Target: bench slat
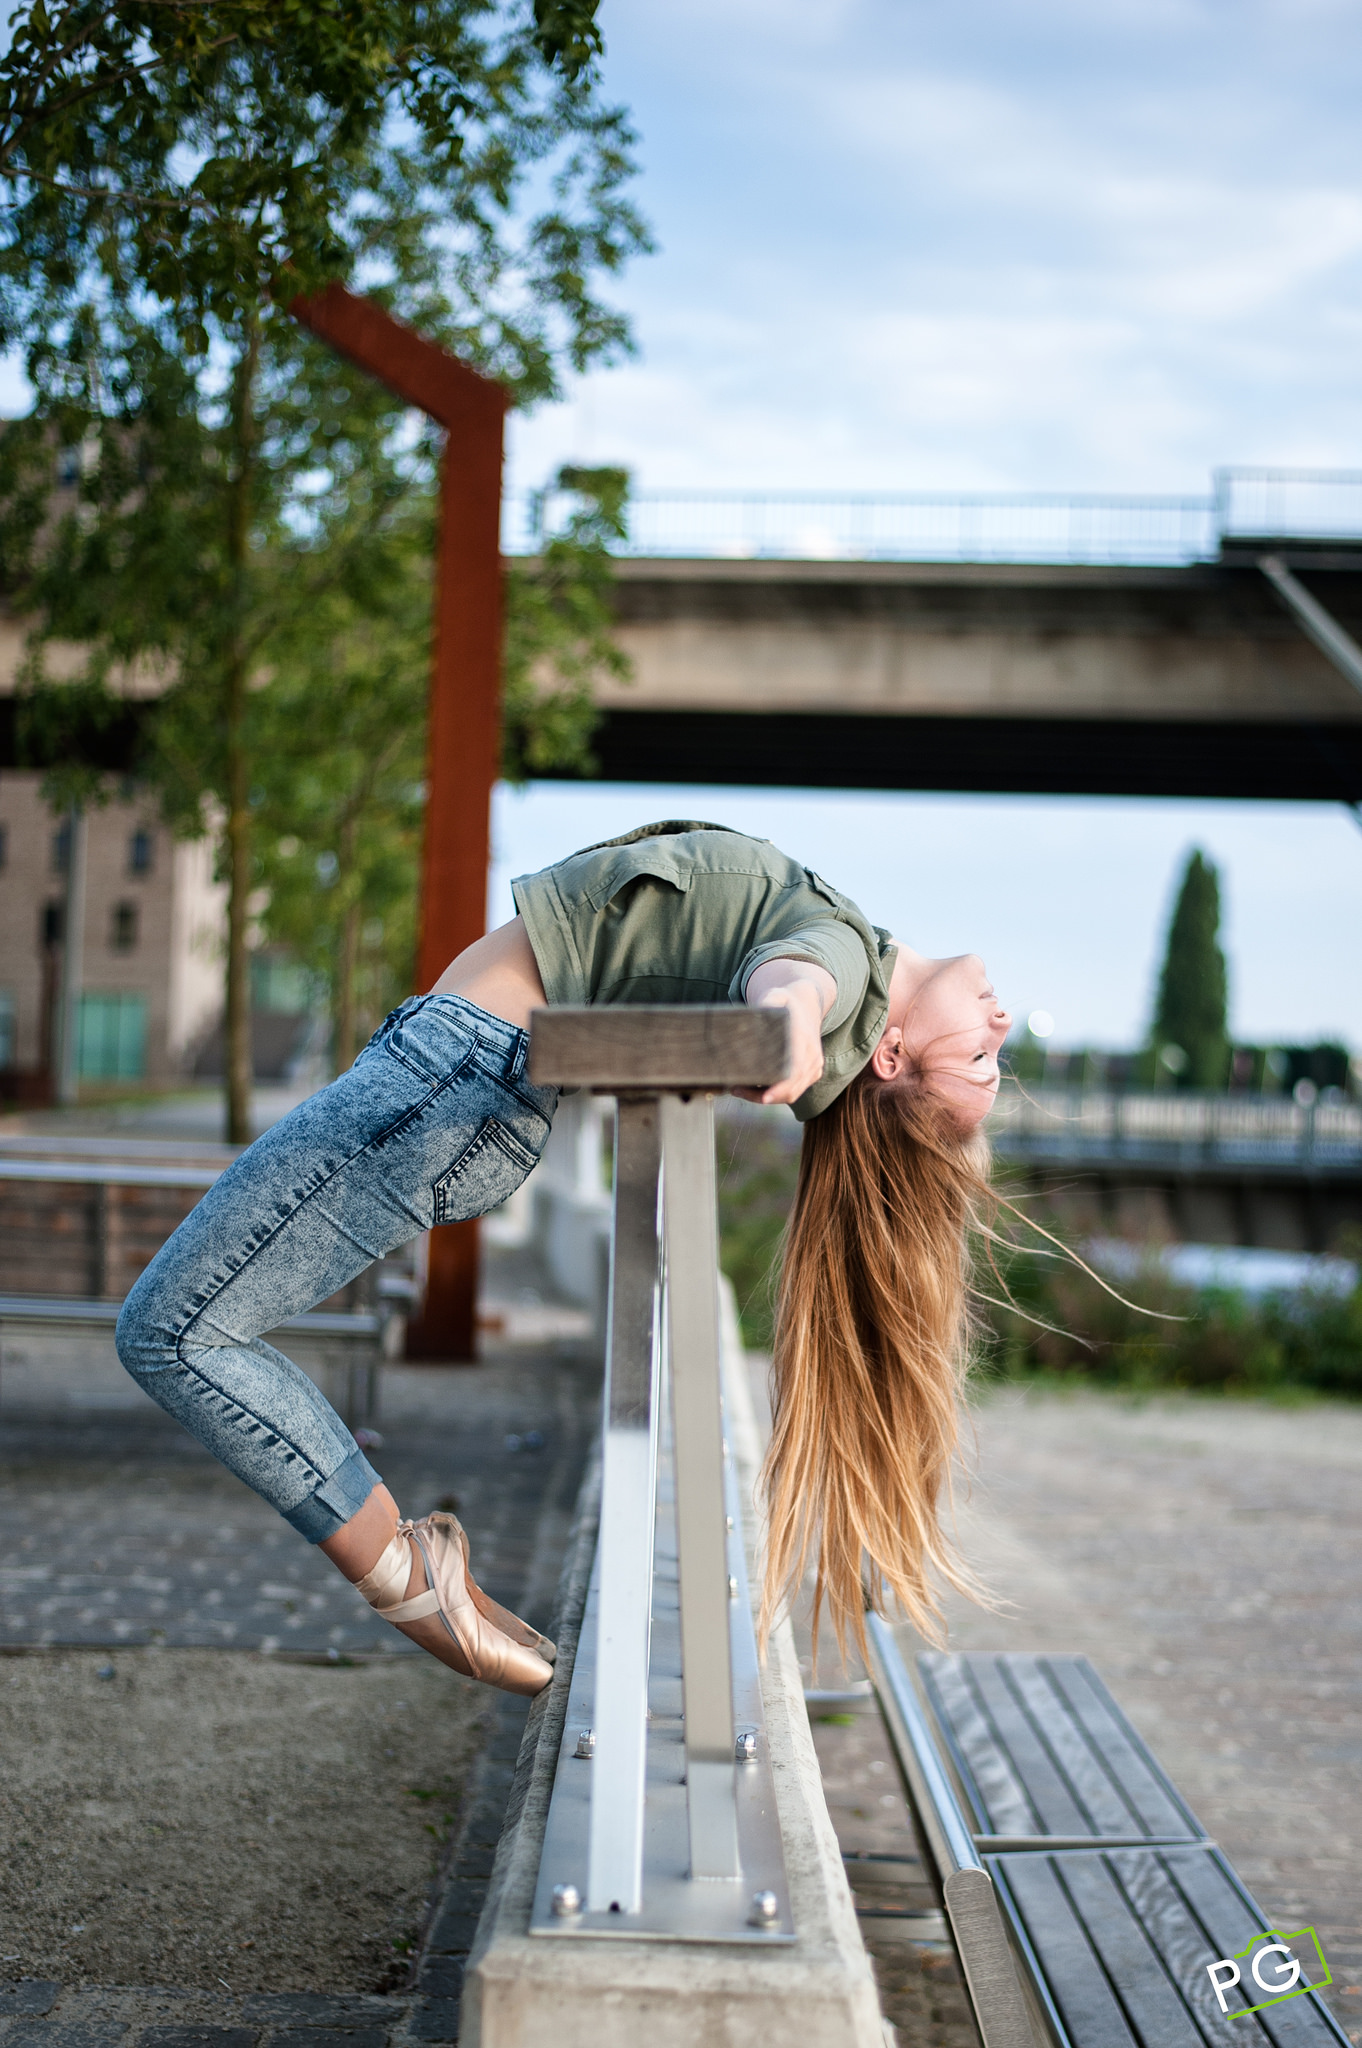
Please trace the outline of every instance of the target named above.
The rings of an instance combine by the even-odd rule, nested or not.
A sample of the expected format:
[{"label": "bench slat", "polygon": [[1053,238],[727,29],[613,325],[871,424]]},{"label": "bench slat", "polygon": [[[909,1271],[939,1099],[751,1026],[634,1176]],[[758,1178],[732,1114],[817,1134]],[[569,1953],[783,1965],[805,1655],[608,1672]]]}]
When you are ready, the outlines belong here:
[{"label": "bench slat", "polygon": [[1022,1835],[1051,1832],[1043,1826],[1009,1757],[999,1748],[996,1737],[965,1676],[965,1658],[945,1653],[926,1653],[917,1659],[927,1695],[973,1811],[975,1828],[981,1832]]},{"label": "bench slat", "polygon": [[1081,1656],[1037,1656],[1013,1653],[954,1655],[933,1652],[919,1659],[929,1697],[979,1818],[980,1833],[1205,1840],[1205,1833],[1127,1721],[1089,1662]]},{"label": "bench slat", "polygon": [[1037,1728],[1007,1680],[1001,1657],[973,1656],[965,1659],[968,1677],[992,1726],[994,1740],[1006,1751],[1040,1819],[1039,1832],[1071,1835],[1094,1833],[1092,1817],[1084,1811],[1071,1786],[1065,1781]]},{"label": "bench slat", "polygon": [[[1111,2042],[1135,2042],[1138,2048],[1267,2048],[1332,2048],[1346,2040],[1325,2006],[1308,1996],[1250,2013],[1253,1998],[1230,1990],[1228,2012],[1222,2014],[1205,1965],[1244,1950],[1269,1926],[1217,1848],[1190,1845],[1168,1849],[1069,1849],[1053,1855],[1031,1851],[984,1858],[995,1884],[1059,2011],[1072,2048],[1110,2048]],[[1118,2032],[1097,1981],[1106,1988],[1127,2032]]]},{"label": "bench slat", "polygon": [[1185,1833],[1192,1839],[1205,1839],[1204,1828],[1159,1767],[1086,1657],[1066,1655],[1041,1658],[1041,1662],[1099,1754],[1104,1758],[1145,1831],[1153,1836],[1174,1837]]},{"label": "bench slat", "polygon": [[[988,1859],[990,1867],[999,1864],[1005,1883],[999,1889],[1006,1905],[1009,1891],[1074,2048],[1147,2048],[1131,2028],[1055,1869],[1056,1859],[1043,1854]],[[1176,2039],[1169,2048],[1181,2048]]]},{"label": "bench slat", "polygon": [[[1215,2015],[1222,2032],[1212,2038],[1225,2038],[1225,2028],[1205,1974],[1205,1961],[1236,1955],[1271,1924],[1218,1851],[1187,1849],[1159,1851],[1160,1859],[1206,1935],[1199,1959],[1208,2012]],[[1319,2001],[1302,1995],[1233,2022],[1233,2040],[1253,2039],[1251,2028],[1258,2027],[1275,2048],[1323,2048],[1323,2044],[1348,2040]],[[1251,1996],[1243,1995],[1243,1986],[1227,1993],[1231,2012],[1239,2005],[1241,2013],[1260,1999],[1250,1983]],[[1120,1872],[1127,1852],[1112,1852],[1112,1862]],[[1289,1925],[1280,1931],[1289,1935],[1299,1930]],[[1303,1956],[1309,1974],[1310,1957]],[[1213,1956],[1204,1954],[1207,1943]]]},{"label": "bench slat", "polygon": [[1187,1959],[1187,1968],[1179,1968],[1179,1937],[1186,1915],[1156,1857],[1140,1850],[1131,1854],[1148,1877],[1137,1908],[1105,1856],[1087,1851],[1057,1860],[1058,1873],[1124,2006],[1138,2038],[1156,2048],[1201,2048],[1203,2035],[1193,2018],[1181,1985],[1210,1987],[1201,1954]]},{"label": "bench slat", "polygon": [[1082,1723],[1070,1712],[1068,1697],[1055,1685],[1046,1659],[1013,1656],[1002,1669],[1002,1676],[1016,1689],[1088,1820],[1090,1831],[1104,1835],[1137,1835],[1145,1832],[1142,1819],[1108,1767],[1104,1766],[1101,1749],[1093,1746]]},{"label": "bench slat", "polygon": [[[1132,2042],[1143,2048],[1238,2048],[1332,2048],[1346,2039],[1320,2002],[1304,1995],[1250,2014],[1254,1999],[1232,1990],[1223,2016],[1206,1973],[1209,1962],[1242,1952],[1268,1925],[1218,1850],[1205,1845],[1174,1848],[1010,1853],[985,1859],[1002,1901],[1036,1960],[1073,2048],[1110,2048],[1110,2044]],[[1110,2008],[1097,1986],[1099,1978],[1128,2031],[1114,2032]]]}]

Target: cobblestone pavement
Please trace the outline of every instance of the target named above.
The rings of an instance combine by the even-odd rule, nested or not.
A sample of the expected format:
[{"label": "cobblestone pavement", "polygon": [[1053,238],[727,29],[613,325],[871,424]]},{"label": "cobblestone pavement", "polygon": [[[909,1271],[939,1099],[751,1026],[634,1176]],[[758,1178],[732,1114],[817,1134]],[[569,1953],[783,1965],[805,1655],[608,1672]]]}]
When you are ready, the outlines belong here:
[{"label": "cobblestone pavement", "polygon": [[[71,1644],[238,1648],[341,1654],[421,1655],[348,1588],[325,1558],[138,1391],[111,1360],[109,1406],[93,1405],[76,1414],[6,1414],[0,1382],[0,1648]],[[385,1369],[380,1446],[368,1452],[405,1512],[414,1516],[454,1502],[473,1539],[480,1578],[499,1599],[521,1583],[542,1502],[570,1489],[581,1458],[580,1376],[570,1359],[508,1353],[478,1369]]]}]

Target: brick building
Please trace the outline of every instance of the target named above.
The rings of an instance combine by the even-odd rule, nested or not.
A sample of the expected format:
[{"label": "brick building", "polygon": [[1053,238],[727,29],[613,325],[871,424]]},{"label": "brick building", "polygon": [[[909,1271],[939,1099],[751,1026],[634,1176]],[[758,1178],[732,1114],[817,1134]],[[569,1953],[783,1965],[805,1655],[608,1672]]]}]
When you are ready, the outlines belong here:
[{"label": "brick building", "polygon": [[[188,1073],[220,1021],[223,1001],[222,953],[225,891],[212,879],[212,849],[208,842],[174,841],[148,799],[137,794],[88,810],[74,843],[84,882],[84,928],[78,976],[77,1069],[84,1085],[166,1084]],[[71,822],[45,805],[36,773],[0,770],[0,1088],[7,1096],[35,1094],[53,1061],[72,842]]]}]

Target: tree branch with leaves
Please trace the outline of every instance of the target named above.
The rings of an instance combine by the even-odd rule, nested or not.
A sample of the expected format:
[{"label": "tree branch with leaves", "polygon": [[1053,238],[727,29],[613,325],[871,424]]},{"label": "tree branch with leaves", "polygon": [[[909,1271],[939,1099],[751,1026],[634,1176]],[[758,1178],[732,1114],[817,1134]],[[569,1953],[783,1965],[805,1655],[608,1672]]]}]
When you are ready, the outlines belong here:
[{"label": "tree branch with leaves", "polygon": [[[282,308],[335,279],[353,284],[508,386],[521,404],[556,394],[560,369],[608,360],[628,346],[627,326],[598,290],[648,238],[627,196],[633,139],[624,112],[602,100],[595,0],[207,0],[43,7],[20,8],[0,73],[0,344],[22,346],[37,404],[0,465],[0,562],[10,603],[28,608],[34,627],[26,716],[33,731],[53,713],[46,650],[57,639],[89,650],[79,689],[114,698],[150,668],[171,679],[150,718],[142,766],[183,831],[219,819],[219,870],[228,885],[228,1136],[248,1136],[250,1062],[247,958],[264,744],[283,651],[319,625],[330,591],[359,588],[392,530],[419,530],[432,473],[431,441],[394,400],[300,334]],[[34,479],[59,445],[83,452],[75,503],[60,518],[35,507]],[[556,744],[546,710],[527,758]]]}]

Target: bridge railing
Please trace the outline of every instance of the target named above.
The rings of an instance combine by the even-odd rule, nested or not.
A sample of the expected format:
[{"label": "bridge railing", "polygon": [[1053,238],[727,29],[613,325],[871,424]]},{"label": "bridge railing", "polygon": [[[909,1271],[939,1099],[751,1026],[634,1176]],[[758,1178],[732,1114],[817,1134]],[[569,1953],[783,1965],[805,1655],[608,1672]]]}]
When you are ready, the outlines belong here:
[{"label": "bridge railing", "polygon": [[[629,536],[616,550],[625,556],[672,557],[1157,566],[1216,560],[1224,543],[1247,539],[1362,542],[1362,471],[1234,467],[1216,469],[1209,494],[1008,493],[638,490],[629,496]],[[534,554],[564,523],[576,499],[552,488],[507,495],[504,505],[503,548],[507,554]]]},{"label": "bridge railing", "polygon": [[1268,467],[1232,467],[1214,471],[1215,524],[1220,541],[1297,538],[1316,541],[1362,542],[1362,471]]},{"label": "bridge railing", "polygon": [[[1218,545],[1212,496],[909,493],[871,494],[673,490],[640,490],[629,499],[629,536],[618,552],[646,557],[1017,562],[1072,564],[1175,564],[1214,557]],[[564,520],[568,495],[546,490],[507,501],[503,545],[509,554],[533,554]]]},{"label": "bridge railing", "polygon": [[1291,1099],[1186,1093],[1177,1091],[1121,1092],[1089,1088],[1068,1090],[1007,1088],[1001,1094],[989,1125],[995,1148],[1003,1157],[1149,1159],[1173,1155],[1187,1161],[1362,1170],[1362,1104],[1355,1101],[1298,1103]]}]

